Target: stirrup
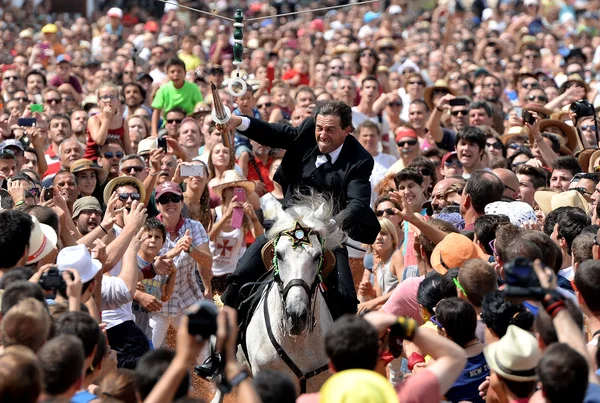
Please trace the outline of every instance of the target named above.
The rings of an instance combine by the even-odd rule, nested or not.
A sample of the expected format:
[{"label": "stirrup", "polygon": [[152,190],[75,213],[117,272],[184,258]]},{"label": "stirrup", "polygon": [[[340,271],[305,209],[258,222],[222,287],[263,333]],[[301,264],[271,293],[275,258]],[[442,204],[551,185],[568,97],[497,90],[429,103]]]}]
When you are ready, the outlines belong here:
[{"label": "stirrup", "polygon": [[205,359],[203,363],[194,367],[194,373],[198,376],[209,381],[211,381],[219,374],[219,370],[221,365],[221,355],[217,353],[213,353]]}]

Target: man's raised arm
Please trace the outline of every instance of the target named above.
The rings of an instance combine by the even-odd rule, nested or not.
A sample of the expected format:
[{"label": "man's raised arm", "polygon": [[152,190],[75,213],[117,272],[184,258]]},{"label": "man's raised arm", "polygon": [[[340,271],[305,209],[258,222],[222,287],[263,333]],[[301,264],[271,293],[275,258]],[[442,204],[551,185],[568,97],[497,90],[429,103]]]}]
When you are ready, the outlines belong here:
[{"label": "man's raised arm", "polygon": [[304,131],[312,131],[314,140],[314,118],[306,118],[298,128],[286,125],[275,123],[267,123],[261,120],[249,117],[232,115],[230,120],[224,128],[222,125],[217,125],[223,132],[223,128],[229,131],[237,130],[244,135],[262,145],[273,148],[286,149],[290,149],[294,143],[295,139]]}]

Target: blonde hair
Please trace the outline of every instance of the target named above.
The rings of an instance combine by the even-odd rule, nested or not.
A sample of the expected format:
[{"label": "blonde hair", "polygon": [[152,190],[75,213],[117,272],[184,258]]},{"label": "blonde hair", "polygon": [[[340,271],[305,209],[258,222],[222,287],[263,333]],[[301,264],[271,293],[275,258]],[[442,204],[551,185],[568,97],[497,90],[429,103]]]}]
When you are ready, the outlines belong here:
[{"label": "blonde hair", "polygon": [[387,218],[382,217],[378,219],[379,223],[381,227],[381,231],[390,235],[392,239],[393,250],[395,250],[398,246],[399,241],[398,234],[396,228],[392,222]]},{"label": "blonde hair", "polygon": [[99,101],[100,96],[99,94],[100,90],[104,89],[105,88],[110,88],[114,89],[117,94],[118,97],[120,93],[119,87],[117,86],[113,83],[109,81],[110,82],[105,82],[100,85],[96,90],[96,96],[98,99]]},{"label": "blonde hair", "polygon": [[51,319],[49,313],[41,302],[33,298],[26,298],[10,309],[3,318],[0,327],[0,331],[4,347],[15,345],[22,345],[29,348],[36,353],[46,341],[50,332],[51,326]]}]

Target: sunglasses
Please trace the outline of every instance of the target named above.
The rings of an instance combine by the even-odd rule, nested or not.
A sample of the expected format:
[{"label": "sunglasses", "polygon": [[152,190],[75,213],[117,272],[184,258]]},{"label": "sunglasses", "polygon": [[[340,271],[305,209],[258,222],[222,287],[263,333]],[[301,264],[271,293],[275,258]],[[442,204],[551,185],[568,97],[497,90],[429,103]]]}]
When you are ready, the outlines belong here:
[{"label": "sunglasses", "polygon": [[537,82],[533,82],[529,83],[521,83],[522,87],[525,89],[530,89],[539,88],[539,83]]},{"label": "sunglasses", "polygon": [[115,100],[119,97],[115,95],[104,95],[98,98],[103,101],[110,101]]},{"label": "sunglasses", "polygon": [[421,81],[410,81],[407,83],[411,85],[415,85],[415,84],[420,86],[424,86],[425,84]]},{"label": "sunglasses", "polygon": [[496,142],[492,143],[486,143],[486,146],[494,149],[498,150],[502,149],[502,144],[499,142]]},{"label": "sunglasses", "polygon": [[94,209],[87,209],[85,210],[81,210],[80,215],[90,215],[94,214],[102,216],[102,212]]},{"label": "sunglasses", "polygon": [[371,53],[365,52],[366,53],[362,53],[360,56],[361,58],[364,57],[371,57],[375,58],[375,55]]},{"label": "sunglasses", "polygon": [[120,170],[123,172],[129,172],[132,170],[133,170],[137,173],[143,172],[144,168],[143,166],[131,166],[129,167],[124,167]]},{"label": "sunglasses", "polygon": [[27,101],[28,101],[28,98],[26,97],[16,97],[12,99],[22,102]]},{"label": "sunglasses", "polygon": [[160,196],[157,200],[158,204],[165,205],[171,202],[174,203],[178,203],[182,201],[183,200],[183,196],[175,195],[176,194],[173,194],[169,195],[164,195]]},{"label": "sunglasses", "polygon": [[124,154],[123,152],[115,152],[117,153],[110,152],[106,152],[103,154],[104,158],[110,159],[115,158],[115,157],[120,159],[121,158],[125,155]]},{"label": "sunglasses", "polygon": [[462,168],[462,164],[460,161],[456,160],[450,160],[452,161],[447,161],[443,164],[448,168],[455,166],[458,168]]},{"label": "sunglasses", "polygon": [[538,95],[540,96],[538,96],[532,95],[528,97],[529,102],[530,101],[534,101],[537,100],[541,102],[546,103],[548,102],[548,98],[545,96]]},{"label": "sunglasses", "polygon": [[596,132],[596,125],[583,125],[581,126],[580,127],[581,131],[586,131],[588,130]]},{"label": "sunglasses", "polygon": [[453,281],[455,285],[465,296],[466,298],[467,294],[461,284],[459,282],[457,277],[453,278]]},{"label": "sunglasses", "polygon": [[568,190],[574,190],[578,192],[583,196],[587,196],[586,195],[590,196],[594,193],[590,192],[588,192],[585,188],[581,187],[576,187]]},{"label": "sunglasses", "polygon": [[271,102],[267,102],[263,104],[257,104],[257,108],[260,109],[264,108],[262,107],[266,107],[268,108],[272,106],[273,104]]},{"label": "sunglasses", "polygon": [[408,144],[409,146],[413,146],[417,144],[418,142],[418,140],[414,139],[410,140],[396,142],[399,147],[403,147]]},{"label": "sunglasses", "polygon": [[389,215],[387,216],[392,216],[396,214],[392,208],[387,208],[389,209],[377,210],[376,212],[376,216],[379,217],[383,216],[385,214]]},{"label": "sunglasses", "polygon": [[50,98],[52,99],[47,99],[44,101],[48,104],[58,104],[62,102],[62,98]]},{"label": "sunglasses", "polygon": [[132,200],[133,201],[138,201],[142,198],[141,197],[140,193],[119,193],[118,196],[119,200],[123,202],[126,202],[130,197]]},{"label": "sunglasses", "polygon": [[443,327],[443,325],[439,322],[437,320],[437,315],[433,315],[430,319],[431,322],[439,328],[437,329],[442,329]]},{"label": "sunglasses", "polygon": [[339,70],[343,69],[343,66],[341,65],[333,65],[335,66],[330,66],[329,69],[334,69]]},{"label": "sunglasses", "polygon": [[431,176],[433,173],[433,171],[428,168],[422,168],[421,167],[420,172],[423,176]]},{"label": "sunglasses", "polygon": [[169,124],[174,124],[172,123],[180,124],[184,120],[182,119],[166,119],[166,122]]},{"label": "sunglasses", "polygon": [[4,81],[18,81],[19,79],[19,77],[17,76],[8,76],[3,78]]},{"label": "sunglasses", "polygon": [[390,102],[386,105],[388,106],[393,107],[401,107],[404,105],[400,102]]},{"label": "sunglasses", "polygon": [[457,116],[461,115],[465,116],[468,115],[469,111],[468,109],[463,109],[459,110],[451,111],[451,115],[456,117]]}]

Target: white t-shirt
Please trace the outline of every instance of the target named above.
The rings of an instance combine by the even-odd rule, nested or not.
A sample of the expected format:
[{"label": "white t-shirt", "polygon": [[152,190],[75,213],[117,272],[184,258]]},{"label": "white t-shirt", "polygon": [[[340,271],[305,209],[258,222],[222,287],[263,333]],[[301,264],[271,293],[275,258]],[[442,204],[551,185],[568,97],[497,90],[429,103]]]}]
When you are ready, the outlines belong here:
[{"label": "white t-shirt", "polygon": [[359,111],[356,106],[352,108],[352,123],[355,129],[364,121],[369,120],[378,125],[380,130],[381,135],[389,134],[390,130],[389,124],[386,119],[383,115],[371,117],[368,116]]},{"label": "white t-shirt", "polygon": [[[241,258],[246,250],[244,231],[240,228],[235,228],[230,231],[220,231],[215,240],[209,242],[210,251],[213,257],[212,270],[214,276],[221,276],[233,273],[236,267],[237,263]],[[221,206],[217,206],[215,212],[217,217],[216,222],[221,219],[222,212]]]}]

